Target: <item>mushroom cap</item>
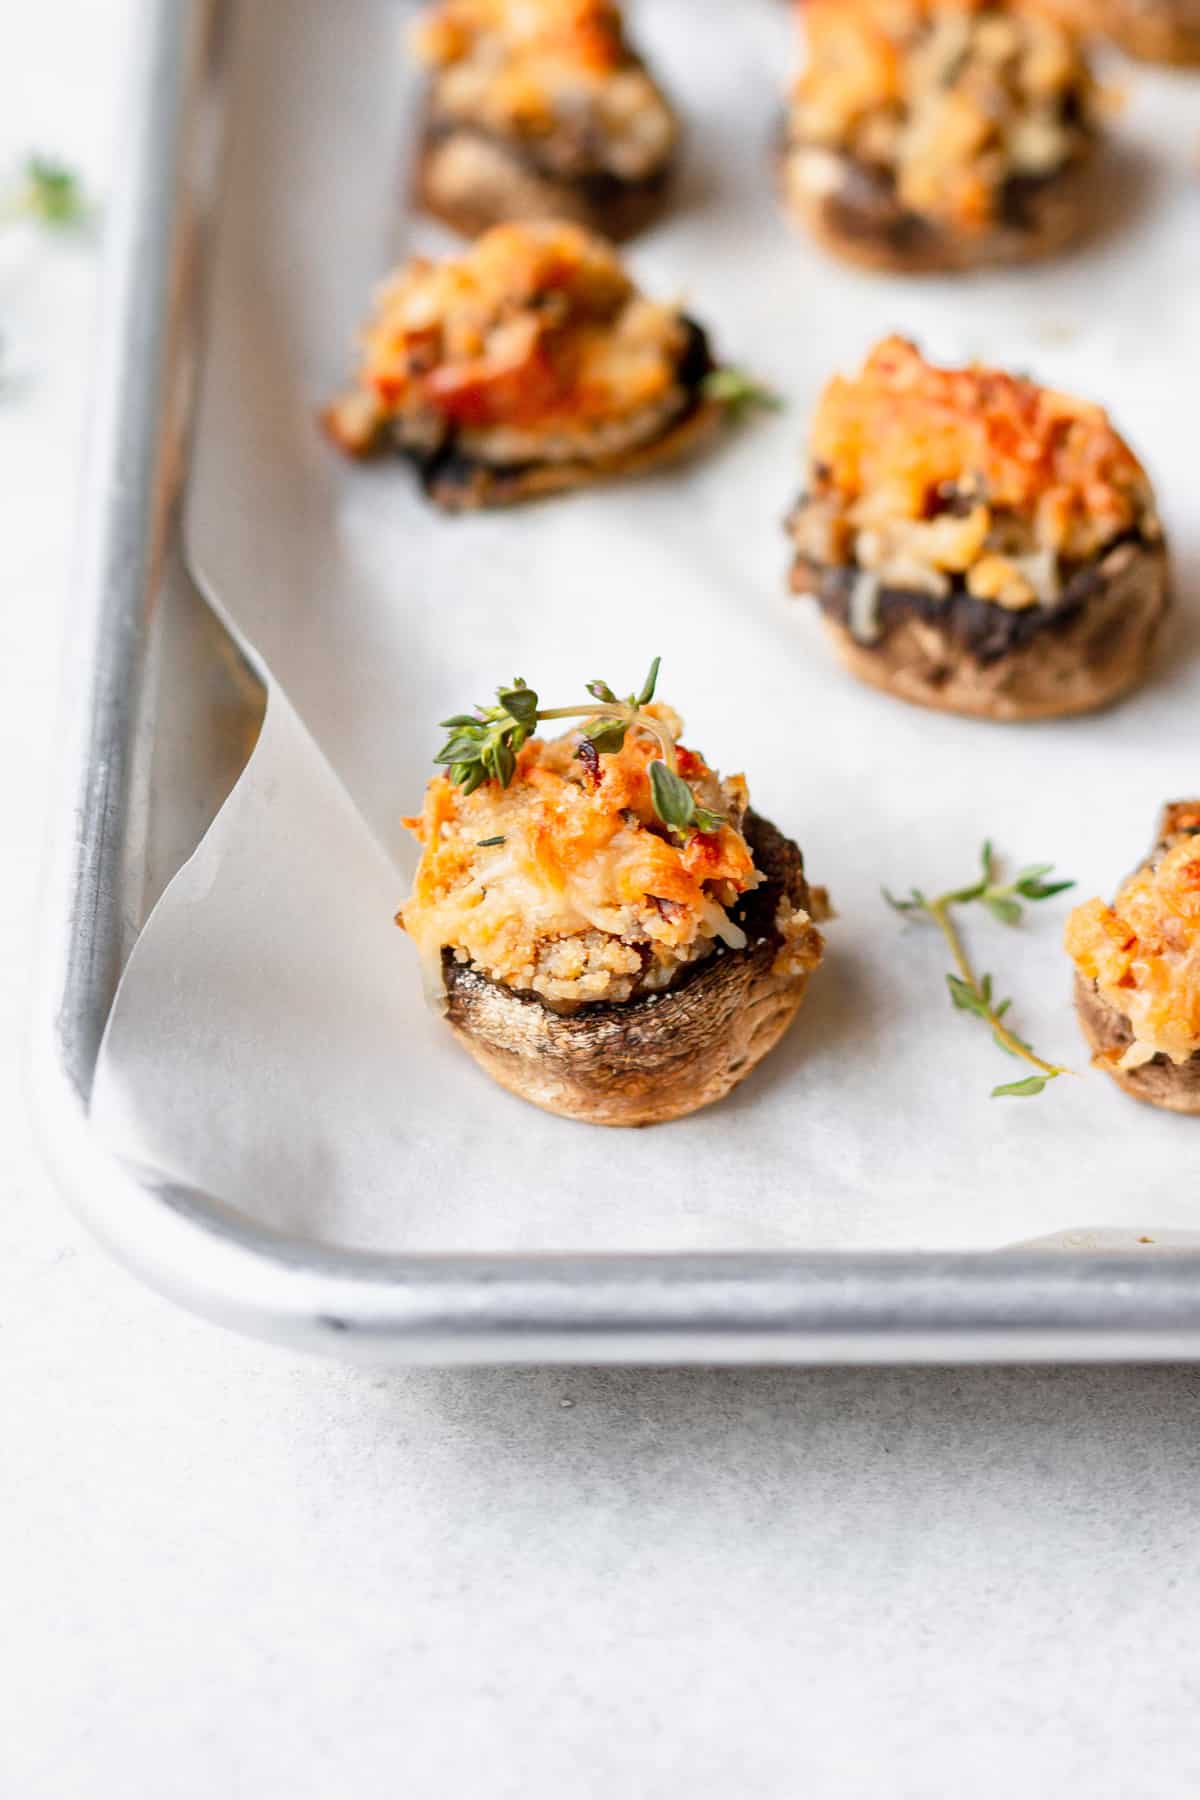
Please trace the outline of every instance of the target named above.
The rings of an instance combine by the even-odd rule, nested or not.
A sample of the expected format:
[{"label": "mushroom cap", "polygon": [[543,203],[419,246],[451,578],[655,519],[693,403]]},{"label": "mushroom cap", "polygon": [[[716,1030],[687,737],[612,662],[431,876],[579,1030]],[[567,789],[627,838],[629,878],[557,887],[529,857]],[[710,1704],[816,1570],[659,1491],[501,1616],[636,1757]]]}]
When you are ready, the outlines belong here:
[{"label": "mushroom cap", "polygon": [[[978,656],[939,620],[939,607],[926,596],[884,588],[880,595],[881,618],[894,620],[877,643],[861,643],[841,621],[827,612],[823,622],[841,661],[855,677],[912,703],[970,716],[1012,721],[1075,715],[1110,705],[1143,681],[1169,599],[1169,562],[1162,543],[1124,543],[1105,552],[1097,562],[1081,605],[1039,616],[1031,633],[1032,614],[1005,611],[992,602],[975,601],[1013,629],[1013,647],[1000,655]],[[794,591],[821,595],[830,577],[843,574],[798,557],[790,580]]]},{"label": "mushroom cap", "polygon": [[822,247],[844,262],[867,271],[903,274],[959,273],[974,268],[1047,259],[1091,232],[1098,210],[1098,187],[1090,156],[1081,156],[1033,184],[1023,193],[1020,223],[1000,222],[988,231],[967,235],[893,205],[890,209],[871,193],[868,173],[833,193],[811,193],[781,174],[785,203],[793,218],[812,235]]},{"label": "mushroom cap", "polygon": [[1098,993],[1094,984],[1077,974],[1075,978],[1075,1003],[1083,1034],[1096,1057],[1105,1059],[1101,1065],[1114,1082],[1133,1098],[1169,1111],[1200,1116],[1200,1052],[1180,1065],[1161,1055],[1134,1069],[1121,1069],[1107,1059],[1126,1050],[1134,1038],[1129,1022]]},{"label": "mushroom cap", "polygon": [[660,436],[638,447],[609,456],[560,462],[533,462],[511,468],[462,458],[435,461],[422,476],[428,497],[445,512],[456,513],[509,506],[627,476],[642,474],[685,459],[712,441],[727,416],[725,407],[717,401],[701,398]]},{"label": "mushroom cap", "polygon": [[421,208],[464,237],[473,238],[497,223],[534,219],[571,220],[601,233],[614,242],[624,242],[649,226],[665,209],[672,172],[671,160],[649,175],[635,180],[593,176],[574,181],[537,167],[514,145],[463,124],[447,125],[431,118],[427,121],[417,161],[415,184],[417,201]]},{"label": "mushroom cap", "polygon": [[645,1125],[682,1117],[720,1098],[746,1077],[782,1036],[802,1002],[809,974],[788,967],[775,919],[781,900],[808,912],[812,903],[799,848],[751,810],[742,825],[765,883],[745,896],[732,915],[747,933],[747,948],[736,952],[720,947],[667,989],[626,1003],[585,1006],[571,1016],[557,1013],[533,995],[513,992],[443,952],[448,1021],[462,1045],[507,1090],[549,1111],[584,1122],[614,1126]]},{"label": "mushroom cap", "polygon": [[[1120,1069],[1112,1059],[1124,1052],[1134,1040],[1130,1021],[1100,995],[1096,984],[1077,972],[1075,979],[1075,1002],[1084,1036],[1104,1071],[1127,1093],[1138,1100],[1178,1113],[1200,1115],[1200,1051],[1178,1065],[1162,1054],[1134,1069]],[[1139,867],[1143,868],[1168,846],[1179,832],[1192,830],[1200,812],[1200,799],[1168,803],[1161,813],[1154,847]]]}]

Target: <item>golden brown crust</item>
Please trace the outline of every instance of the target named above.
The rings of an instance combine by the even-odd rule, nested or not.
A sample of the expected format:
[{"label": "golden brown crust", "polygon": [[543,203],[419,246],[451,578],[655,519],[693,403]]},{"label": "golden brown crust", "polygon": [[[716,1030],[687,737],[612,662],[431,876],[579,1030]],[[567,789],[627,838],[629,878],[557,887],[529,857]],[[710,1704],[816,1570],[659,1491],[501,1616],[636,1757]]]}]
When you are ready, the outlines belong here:
[{"label": "golden brown crust", "polygon": [[501,221],[568,219],[625,238],[649,220],[661,202],[680,134],[675,111],[626,34],[620,8],[610,0],[436,0],[420,13],[412,39],[414,51],[431,72],[418,192],[427,209],[470,236]]},{"label": "golden brown crust", "polygon": [[460,465],[451,471],[430,473],[425,490],[442,511],[458,513],[503,507],[550,496],[626,476],[646,473],[689,457],[712,440],[728,413],[719,402],[703,401],[663,435],[648,444],[611,457],[587,461],[532,464],[512,469],[473,462],[466,474]]},{"label": "golden brown crust", "polygon": [[552,219],[569,221],[599,232],[614,242],[624,242],[648,227],[663,212],[670,186],[669,166],[643,182],[577,183],[539,171],[499,141],[465,129],[449,133],[426,123],[415,172],[415,198],[421,208],[464,237],[473,238],[501,222]]},{"label": "golden brown crust", "polygon": [[[1163,546],[1123,545],[1103,560],[1101,587],[1066,624],[1041,628],[1028,643],[986,662],[962,647],[937,620],[912,612],[894,621],[876,644],[860,643],[846,626],[827,616],[824,623],[842,663],[859,679],[911,703],[968,716],[1011,722],[1072,715],[1097,710],[1116,701],[1143,681],[1168,601],[1167,556]],[[815,570],[800,560],[791,579],[796,592],[812,592]]]},{"label": "golden brown crust", "polygon": [[483,1069],[509,1091],[546,1110],[584,1122],[610,1126],[640,1126],[680,1118],[723,1097],[750,1073],[781,1037],[801,1004],[809,977],[780,962],[781,941],[771,922],[781,898],[806,911],[812,902],[799,849],[771,824],[750,812],[744,828],[767,883],[750,895],[743,913],[750,941],[745,950],[720,953],[697,965],[675,988],[624,1005],[591,1007],[568,1017],[489,981],[447,955],[443,963],[449,1022],[457,1037]]},{"label": "golden brown crust", "polygon": [[928,563],[934,570],[965,573],[970,593],[1018,608],[1053,596],[1056,583],[996,564],[1035,553],[1052,552],[1059,579],[1132,532],[1152,540],[1160,536],[1150,483],[1139,461],[1099,406],[985,364],[943,368],[926,360],[916,345],[894,336],[875,345],[858,375],[830,380],[812,417],[807,491],[790,524],[798,547],[836,561],[861,564],[887,578],[894,564]]},{"label": "golden brown crust", "polygon": [[951,271],[1045,255],[1077,236],[1089,217],[1079,173],[1092,160],[1099,124],[1094,85],[1077,36],[1066,21],[1022,0],[809,0],[803,12],[809,56],[793,90],[786,126],[782,173],[785,201],[824,245],[856,266],[906,273]]},{"label": "golden brown crust", "polygon": [[986,232],[965,235],[927,222],[919,235],[906,237],[883,230],[875,234],[856,221],[852,212],[834,196],[804,194],[790,183],[785,197],[793,215],[823,247],[844,262],[865,271],[898,274],[962,273],[974,268],[1030,261],[1049,257],[1069,247],[1087,233],[1093,218],[1091,168],[1080,162],[1047,179],[1025,204],[1023,225],[1000,225]]},{"label": "golden brown crust", "polygon": [[1200,799],[1185,800],[1165,804],[1160,820],[1156,848],[1160,850],[1165,849],[1182,834],[1200,834]]},{"label": "golden brown crust", "polygon": [[[698,752],[681,743],[682,720],[663,702],[644,707],[620,744],[598,750],[578,726],[554,738],[533,737],[517,748],[510,781],[485,780],[468,791],[444,773],[429,781],[421,814],[404,821],[423,846],[412,892],[398,917],[429,969],[445,950],[511,991],[534,994],[561,1013],[586,1004],[630,1002],[642,993],[660,992],[720,942],[743,948],[744,933],[732,925],[728,910],[762,883],[740,823],[748,808],[748,787],[740,774],[722,780]],[[674,771],[705,816],[707,828],[680,836],[665,830],[655,797],[654,765],[672,744]]]},{"label": "golden brown crust", "polygon": [[1129,54],[1142,60],[1178,66],[1200,65],[1200,7],[1195,0],[1056,0],[1056,10],[1080,31],[1109,38]]},{"label": "golden brown crust", "polygon": [[508,504],[659,465],[698,445],[727,410],[709,396],[709,379],[716,367],[707,335],[677,304],[657,302],[638,291],[610,241],[571,222],[523,221],[491,228],[460,255],[440,261],[414,257],[377,291],[373,315],[363,333],[355,383],[323,415],[325,430],[351,456],[398,453],[416,463],[427,493],[448,512]]},{"label": "golden brown crust", "polygon": [[[1176,1110],[1191,1110],[1200,1069],[1200,841],[1200,799],[1168,803],[1163,809],[1152,850],[1121,885],[1111,907],[1096,898],[1074,908],[1065,925],[1064,946],[1075,966],[1079,993],[1093,1002],[1084,1021],[1099,1064],[1133,1092]],[[1166,1082],[1166,1073],[1185,1071],[1179,1082]],[[1158,1069],[1158,1076],[1141,1081],[1143,1069]]]},{"label": "golden brown crust", "polygon": [[1098,1066],[1126,1093],[1139,1101],[1173,1112],[1200,1116],[1200,1053],[1179,1065],[1162,1055],[1133,1069],[1121,1069],[1116,1060],[1128,1049],[1134,1038],[1129,1022],[1098,994],[1095,984],[1075,974],[1075,1004],[1083,1033]]}]

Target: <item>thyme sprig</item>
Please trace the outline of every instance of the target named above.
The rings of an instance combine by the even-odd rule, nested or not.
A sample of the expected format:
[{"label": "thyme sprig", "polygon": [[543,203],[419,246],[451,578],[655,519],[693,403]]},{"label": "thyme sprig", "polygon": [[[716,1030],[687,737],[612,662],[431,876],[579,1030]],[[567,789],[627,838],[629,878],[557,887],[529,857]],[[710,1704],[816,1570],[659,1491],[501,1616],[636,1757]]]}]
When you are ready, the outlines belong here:
[{"label": "thyme sprig", "polygon": [[718,831],[724,818],[699,805],[691,788],[679,773],[675,741],[665,724],[646,710],[654,696],[661,660],[656,656],[641,689],[622,699],[602,680],[587,683],[590,705],[542,708],[536,691],[518,676],[510,686],[497,689],[497,705],[451,716],[440,723],[452,734],[433,760],[448,767],[450,779],[469,795],[489,779],[506,788],[515,775],[517,754],[541,721],[585,719],[577,755],[594,774],[600,754],[620,751],[631,728],[643,731],[656,741],[661,754],[648,765],[652,799],[658,817],[677,835]]},{"label": "thyme sprig", "polygon": [[58,160],[31,153],[26,159],[17,180],[0,202],[0,220],[11,222],[27,219],[54,229],[66,229],[82,223],[88,210],[80,178],[69,166]]},{"label": "thyme sprig", "polygon": [[755,410],[780,411],[784,403],[775,392],[743,369],[732,366],[722,366],[711,370],[703,379],[702,390],[704,398],[724,406],[736,423]]},{"label": "thyme sprig", "polygon": [[931,898],[915,887],[906,899],[898,899],[884,888],[885,901],[901,914],[923,916],[936,925],[947,942],[957,971],[946,976],[950,999],[955,1008],[977,1016],[990,1027],[995,1044],[1005,1052],[1031,1065],[1035,1072],[1029,1077],[993,1088],[991,1097],[1032,1097],[1042,1093],[1050,1082],[1073,1071],[1039,1057],[1006,1021],[1011,999],[996,1000],[991,974],[976,975],[952,914],[955,907],[981,903],[997,921],[1013,928],[1021,923],[1024,912],[1022,901],[1040,902],[1075,886],[1070,880],[1048,880],[1053,864],[1033,864],[1022,869],[1007,883],[999,879],[991,841],[981,847],[981,874],[973,883]]}]

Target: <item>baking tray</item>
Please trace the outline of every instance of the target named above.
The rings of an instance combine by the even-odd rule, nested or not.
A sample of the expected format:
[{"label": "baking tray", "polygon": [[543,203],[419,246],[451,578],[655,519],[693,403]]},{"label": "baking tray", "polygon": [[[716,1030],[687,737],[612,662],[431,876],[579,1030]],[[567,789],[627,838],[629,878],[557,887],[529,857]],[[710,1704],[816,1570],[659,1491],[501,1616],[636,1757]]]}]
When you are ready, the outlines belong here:
[{"label": "baking tray", "polygon": [[44,904],[45,945],[33,1039],[33,1095],[48,1157],[84,1220],[117,1256],[158,1289],[209,1318],[263,1337],[367,1361],[806,1362],[1188,1359],[1200,1350],[1200,1256],[1154,1243],[1134,1254],[1103,1249],[1103,1234],[1064,1246],[981,1253],[851,1252],[598,1255],[403,1255],[338,1250],[267,1230],[205,1194],[149,1175],[108,1155],[89,1126],[88,1105],[99,1046],[120,972],[151,905],[210,824],[249,753],[263,712],[263,688],[199,596],[184,563],[178,515],[188,469],[188,430],[201,338],[208,223],[214,208],[234,9],[224,0],[155,0],[136,48],[131,141],[109,223],[106,304],[62,706],[62,786]]}]

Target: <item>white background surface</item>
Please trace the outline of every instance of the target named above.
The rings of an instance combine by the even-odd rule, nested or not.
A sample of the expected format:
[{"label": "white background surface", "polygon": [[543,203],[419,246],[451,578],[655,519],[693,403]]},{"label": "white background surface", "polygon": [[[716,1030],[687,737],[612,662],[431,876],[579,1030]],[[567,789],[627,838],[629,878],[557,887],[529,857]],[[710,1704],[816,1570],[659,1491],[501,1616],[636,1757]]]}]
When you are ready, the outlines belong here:
[{"label": "white background surface", "polygon": [[[20,1067],[75,479],[94,316],[94,256],[65,246],[27,263],[2,257],[0,321],[16,370],[0,402],[0,837],[0,1793],[15,1800],[444,1800],[621,1800],[1079,1796],[1091,1800],[1193,1796],[1200,1785],[1200,1372],[1183,1370],[826,1373],[344,1372],[224,1337],[143,1292],[83,1240],[35,1159],[25,1119]],[[109,179],[123,37],[137,20],[135,0],[59,0],[20,9],[9,0],[0,65],[0,149],[40,142],[84,160],[99,186]]]}]

